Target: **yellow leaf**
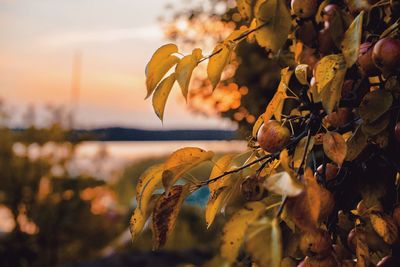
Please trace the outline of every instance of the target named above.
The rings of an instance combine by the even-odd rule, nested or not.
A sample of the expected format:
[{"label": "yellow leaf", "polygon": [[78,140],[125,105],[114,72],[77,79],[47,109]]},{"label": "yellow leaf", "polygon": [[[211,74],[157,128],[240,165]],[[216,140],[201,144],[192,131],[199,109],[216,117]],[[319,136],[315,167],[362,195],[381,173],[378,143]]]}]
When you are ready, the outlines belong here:
[{"label": "yellow leaf", "polygon": [[243,20],[248,20],[251,18],[252,14],[252,7],[251,0],[236,0],[237,8]]},{"label": "yellow leaf", "polygon": [[253,126],[252,132],[252,136],[253,138],[257,138],[257,134],[259,129],[264,122],[263,116],[265,114],[261,114],[256,121]]},{"label": "yellow leaf", "polygon": [[295,74],[295,75],[298,81],[303,85],[308,85],[308,78],[309,66],[306,64],[301,64],[297,66],[296,65]]},{"label": "yellow leaf", "polygon": [[316,67],[315,72],[315,76],[317,87],[318,93],[320,93],[330,84],[337,74],[337,72],[345,67],[344,62],[343,56],[341,55],[333,54],[324,57],[319,61]]},{"label": "yellow leaf", "polygon": [[165,192],[161,196],[157,201],[154,208],[152,219],[152,225],[154,244],[154,248],[157,249],[162,246],[166,243],[167,239],[173,230],[175,225],[178,214],[184,200],[189,193],[189,189],[190,185],[188,184],[183,186],[181,185],[173,186],[169,192]]},{"label": "yellow leaf", "polygon": [[176,76],[176,80],[177,80],[179,85],[180,85],[183,96],[187,99],[188,90],[190,82],[191,77],[194,69],[197,66],[198,62],[202,57],[201,49],[193,49],[192,54],[184,57],[180,60],[175,69]]},{"label": "yellow leaf", "polygon": [[150,60],[146,66],[145,73],[147,78],[149,74],[150,73],[154,72],[157,67],[157,66],[162,60],[167,58],[174,53],[178,53],[178,49],[176,45],[174,44],[166,44],[157,49]]},{"label": "yellow leaf", "polygon": [[243,25],[238,29],[233,31],[224,41],[224,43],[228,44],[231,41],[236,41],[236,39],[240,37],[246,32],[249,30],[247,26]]},{"label": "yellow leaf", "polygon": [[257,41],[260,46],[268,48],[275,52],[281,49],[288,37],[289,32],[291,27],[291,18],[290,13],[288,9],[284,0],[270,0],[266,1],[258,1],[255,10],[255,16],[257,20],[257,28],[265,23],[267,24],[255,32],[255,36]]},{"label": "yellow leaf", "polygon": [[336,108],[341,96],[341,91],[346,73],[346,68],[344,59],[342,55],[330,55],[323,58],[317,66],[317,70],[315,76],[317,83],[317,90],[320,95],[322,102],[323,107],[328,114],[332,112]]},{"label": "yellow leaf", "polygon": [[[227,175],[222,178],[216,181],[209,184],[210,196],[205,209],[205,216],[207,228],[210,227],[216,215],[223,207],[226,199],[230,193],[230,188],[231,190],[233,182],[232,179],[232,175]],[[227,154],[218,159],[215,163],[210,175],[210,180],[222,174],[230,169],[232,161],[236,155],[232,154]]]},{"label": "yellow leaf", "polygon": [[155,190],[161,186],[162,176],[164,169],[164,164],[157,164],[149,168],[139,177],[138,182],[136,188],[136,197],[138,209],[140,209],[142,212],[144,214],[148,208],[148,204]]},{"label": "yellow leaf", "polygon": [[385,215],[383,215],[378,212],[374,212],[369,215],[374,231],[386,242],[386,243],[391,245],[395,243],[397,241],[398,237],[398,231],[397,227],[391,216]]},{"label": "yellow leaf", "polygon": [[173,85],[175,81],[175,73],[172,73],[172,74],[163,80],[157,87],[153,95],[152,102],[154,111],[161,121],[163,121],[163,116],[166,103],[167,100]]},{"label": "yellow leaf", "polygon": [[260,217],[265,211],[265,205],[261,202],[248,202],[244,207],[236,212],[228,221],[223,228],[221,244],[221,256],[227,260],[232,263],[236,260],[239,250],[244,240],[244,236],[249,225]]},{"label": "yellow leaf", "polygon": [[307,137],[303,137],[299,142],[296,147],[293,158],[293,165],[295,169],[299,168],[302,160],[303,158],[303,154],[306,153],[306,158],[311,151],[314,145],[314,137],[311,137],[307,148],[307,151],[305,151],[305,146],[307,141]]},{"label": "yellow leaf", "polygon": [[339,165],[341,165],[343,162],[346,156],[347,152],[347,145],[344,139],[341,134],[334,132],[327,132],[323,137],[323,146],[324,152],[328,157],[329,158]]},{"label": "yellow leaf", "polygon": [[252,258],[257,264],[257,266],[264,267],[280,267],[280,265],[282,254],[282,242],[281,233],[278,220],[275,218],[272,220],[267,217],[265,217],[260,220],[251,224],[248,229],[246,235],[245,246],[247,251],[251,254]]},{"label": "yellow leaf", "polygon": [[346,62],[346,66],[349,68],[357,61],[359,54],[359,49],[361,41],[362,35],[362,27],[363,21],[364,11],[361,11],[359,15],[354,19],[350,26],[345,33],[344,38],[342,44],[342,52]]},{"label": "yellow leaf", "polygon": [[222,73],[226,65],[229,63],[232,52],[234,46],[235,45],[229,42],[227,43],[218,44],[214,49],[212,53],[213,55],[209,60],[207,68],[207,71],[208,77],[211,82],[213,89],[215,89],[215,88],[220,81]]},{"label": "yellow leaf", "polygon": [[161,59],[157,62],[158,64],[151,68],[151,71],[149,67],[148,75],[146,80],[147,94],[146,98],[148,98],[152,93],[158,84],[165,75],[173,66],[179,62],[179,58],[173,55],[172,55],[165,58]]},{"label": "yellow leaf", "polygon": [[131,217],[130,222],[130,230],[132,238],[132,240],[135,240],[144,228],[145,224],[149,217],[156,201],[160,195],[156,194],[151,196],[152,197],[150,198],[148,208],[146,204],[146,209],[147,210],[143,211],[139,207],[135,208],[134,212]]},{"label": "yellow leaf", "polygon": [[280,172],[270,176],[264,181],[263,186],[268,190],[272,192],[280,195],[293,197],[298,195],[303,192],[304,188],[304,186],[300,183],[287,172],[285,170],[284,172]]},{"label": "yellow leaf", "polygon": [[203,162],[211,159],[215,154],[211,151],[206,151],[202,149],[194,147],[186,147],[177,150],[170,155],[166,161],[164,165],[165,169],[163,173],[162,181],[166,191],[184,174],[199,164]]}]

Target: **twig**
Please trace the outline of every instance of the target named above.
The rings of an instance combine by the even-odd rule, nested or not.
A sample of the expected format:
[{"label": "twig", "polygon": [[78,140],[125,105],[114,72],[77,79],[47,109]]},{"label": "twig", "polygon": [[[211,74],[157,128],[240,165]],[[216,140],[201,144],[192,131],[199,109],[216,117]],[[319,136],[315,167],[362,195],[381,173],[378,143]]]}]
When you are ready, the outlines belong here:
[{"label": "twig", "polygon": [[[266,22],[253,29],[244,33],[237,37],[232,40],[234,42],[242,41],[243,39],[252,33],[260,29],[270,23]],[[219,49],[208,56],[203,58],[200,60],[199,60],[197,64],[199,64],[204,61],[220,53],[223,49],[224,48],[221,48]]]}]

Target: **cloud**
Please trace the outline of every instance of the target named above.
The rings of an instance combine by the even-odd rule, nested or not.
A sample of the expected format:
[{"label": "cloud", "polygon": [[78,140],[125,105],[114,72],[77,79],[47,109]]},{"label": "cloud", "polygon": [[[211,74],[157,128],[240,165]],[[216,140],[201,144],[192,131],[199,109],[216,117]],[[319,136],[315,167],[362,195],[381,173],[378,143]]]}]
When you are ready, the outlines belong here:
[{"label": "cloud", "polygon": [[161,29],[158,25],[149,25],[144,27],[132,28],[125,28],[115,29],[96,31],[69,32],[58,34],[52,35],[41,39],[40,43],[47,46],[66,46],[80,44],[97,43],[114,42],[124,40],[159,40],[163,38],[163,33]]}]

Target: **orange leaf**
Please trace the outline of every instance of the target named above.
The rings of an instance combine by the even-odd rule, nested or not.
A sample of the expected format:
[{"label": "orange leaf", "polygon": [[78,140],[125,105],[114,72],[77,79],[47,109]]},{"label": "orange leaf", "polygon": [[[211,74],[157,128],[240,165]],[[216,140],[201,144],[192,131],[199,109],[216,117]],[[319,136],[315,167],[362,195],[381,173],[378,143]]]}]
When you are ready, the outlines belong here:
[{"label": "orange leaf", "polygon": [[323,148],[326,155],[332,160],[336,163],[340,165],[342,164],[346,156],[347,152],[347,145],[343,137],[339,133],[333,132],[327,132],[323,137]]}]

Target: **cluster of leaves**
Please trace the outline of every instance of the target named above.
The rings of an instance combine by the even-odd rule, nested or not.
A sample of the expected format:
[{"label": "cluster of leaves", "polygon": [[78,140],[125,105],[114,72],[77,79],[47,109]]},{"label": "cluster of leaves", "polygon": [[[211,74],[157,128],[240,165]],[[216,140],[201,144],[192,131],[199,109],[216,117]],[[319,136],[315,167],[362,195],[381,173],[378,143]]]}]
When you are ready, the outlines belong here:
[{"label": "cluster of leaves", "polygon": [[[360,1],[308,1],[292,0],[291,9],[284,0],[237,0],[237,10],[248,25],[234,31],[205,58],[197,47],[190,55],[178,57],[178,47],[170,43],[156,50],[146,69],[148,97],[153,93],[153,106],[157,115],[162,119],[166,101],[174,82],[178,80],[183,96],[187,96],[192,72],[199,63],[208,60],[207,75],[214,89],[220,81],[222,73],[238,43],[244,40],[255,41],[271,55],[286,52],[293,53],[295,64],[282,67],[280,82],[272,99],[267,103],[265,111],[254,124],[248,152],[240,155],[226,155],[214,161],[213,153],[197,148],[183,148],[173,153],[166,161],[147,170],[139,179],[136,195],[138,205],[131,219],[131,233],[136,238],[152,214],[152,226],[156,249],[162,246],[173,229],[180,208],[187,195],[202,187],[208,186],[210,195],[205,211],[207,228],[211,225],[216,215],[222,211],[231,214],[222,232],[221,258],[230,263],[250,261],[259,266],[305,266],[398,266],[400,213],[396,175],[400,172],[399,157],[400,126],[398,122],[400,87],[398,75],[400,70],[399,17],[400,4],[383,0],[376,3]],[[208,180],[187,179],[188,172],[195,166],[206,161],[212,161],[215,165]],[[162,79],[175,64],[175,72]],[[242,247],[250,257],[241,257]],[[165,188],[162,194],[153,193],[160,188]]]}]

